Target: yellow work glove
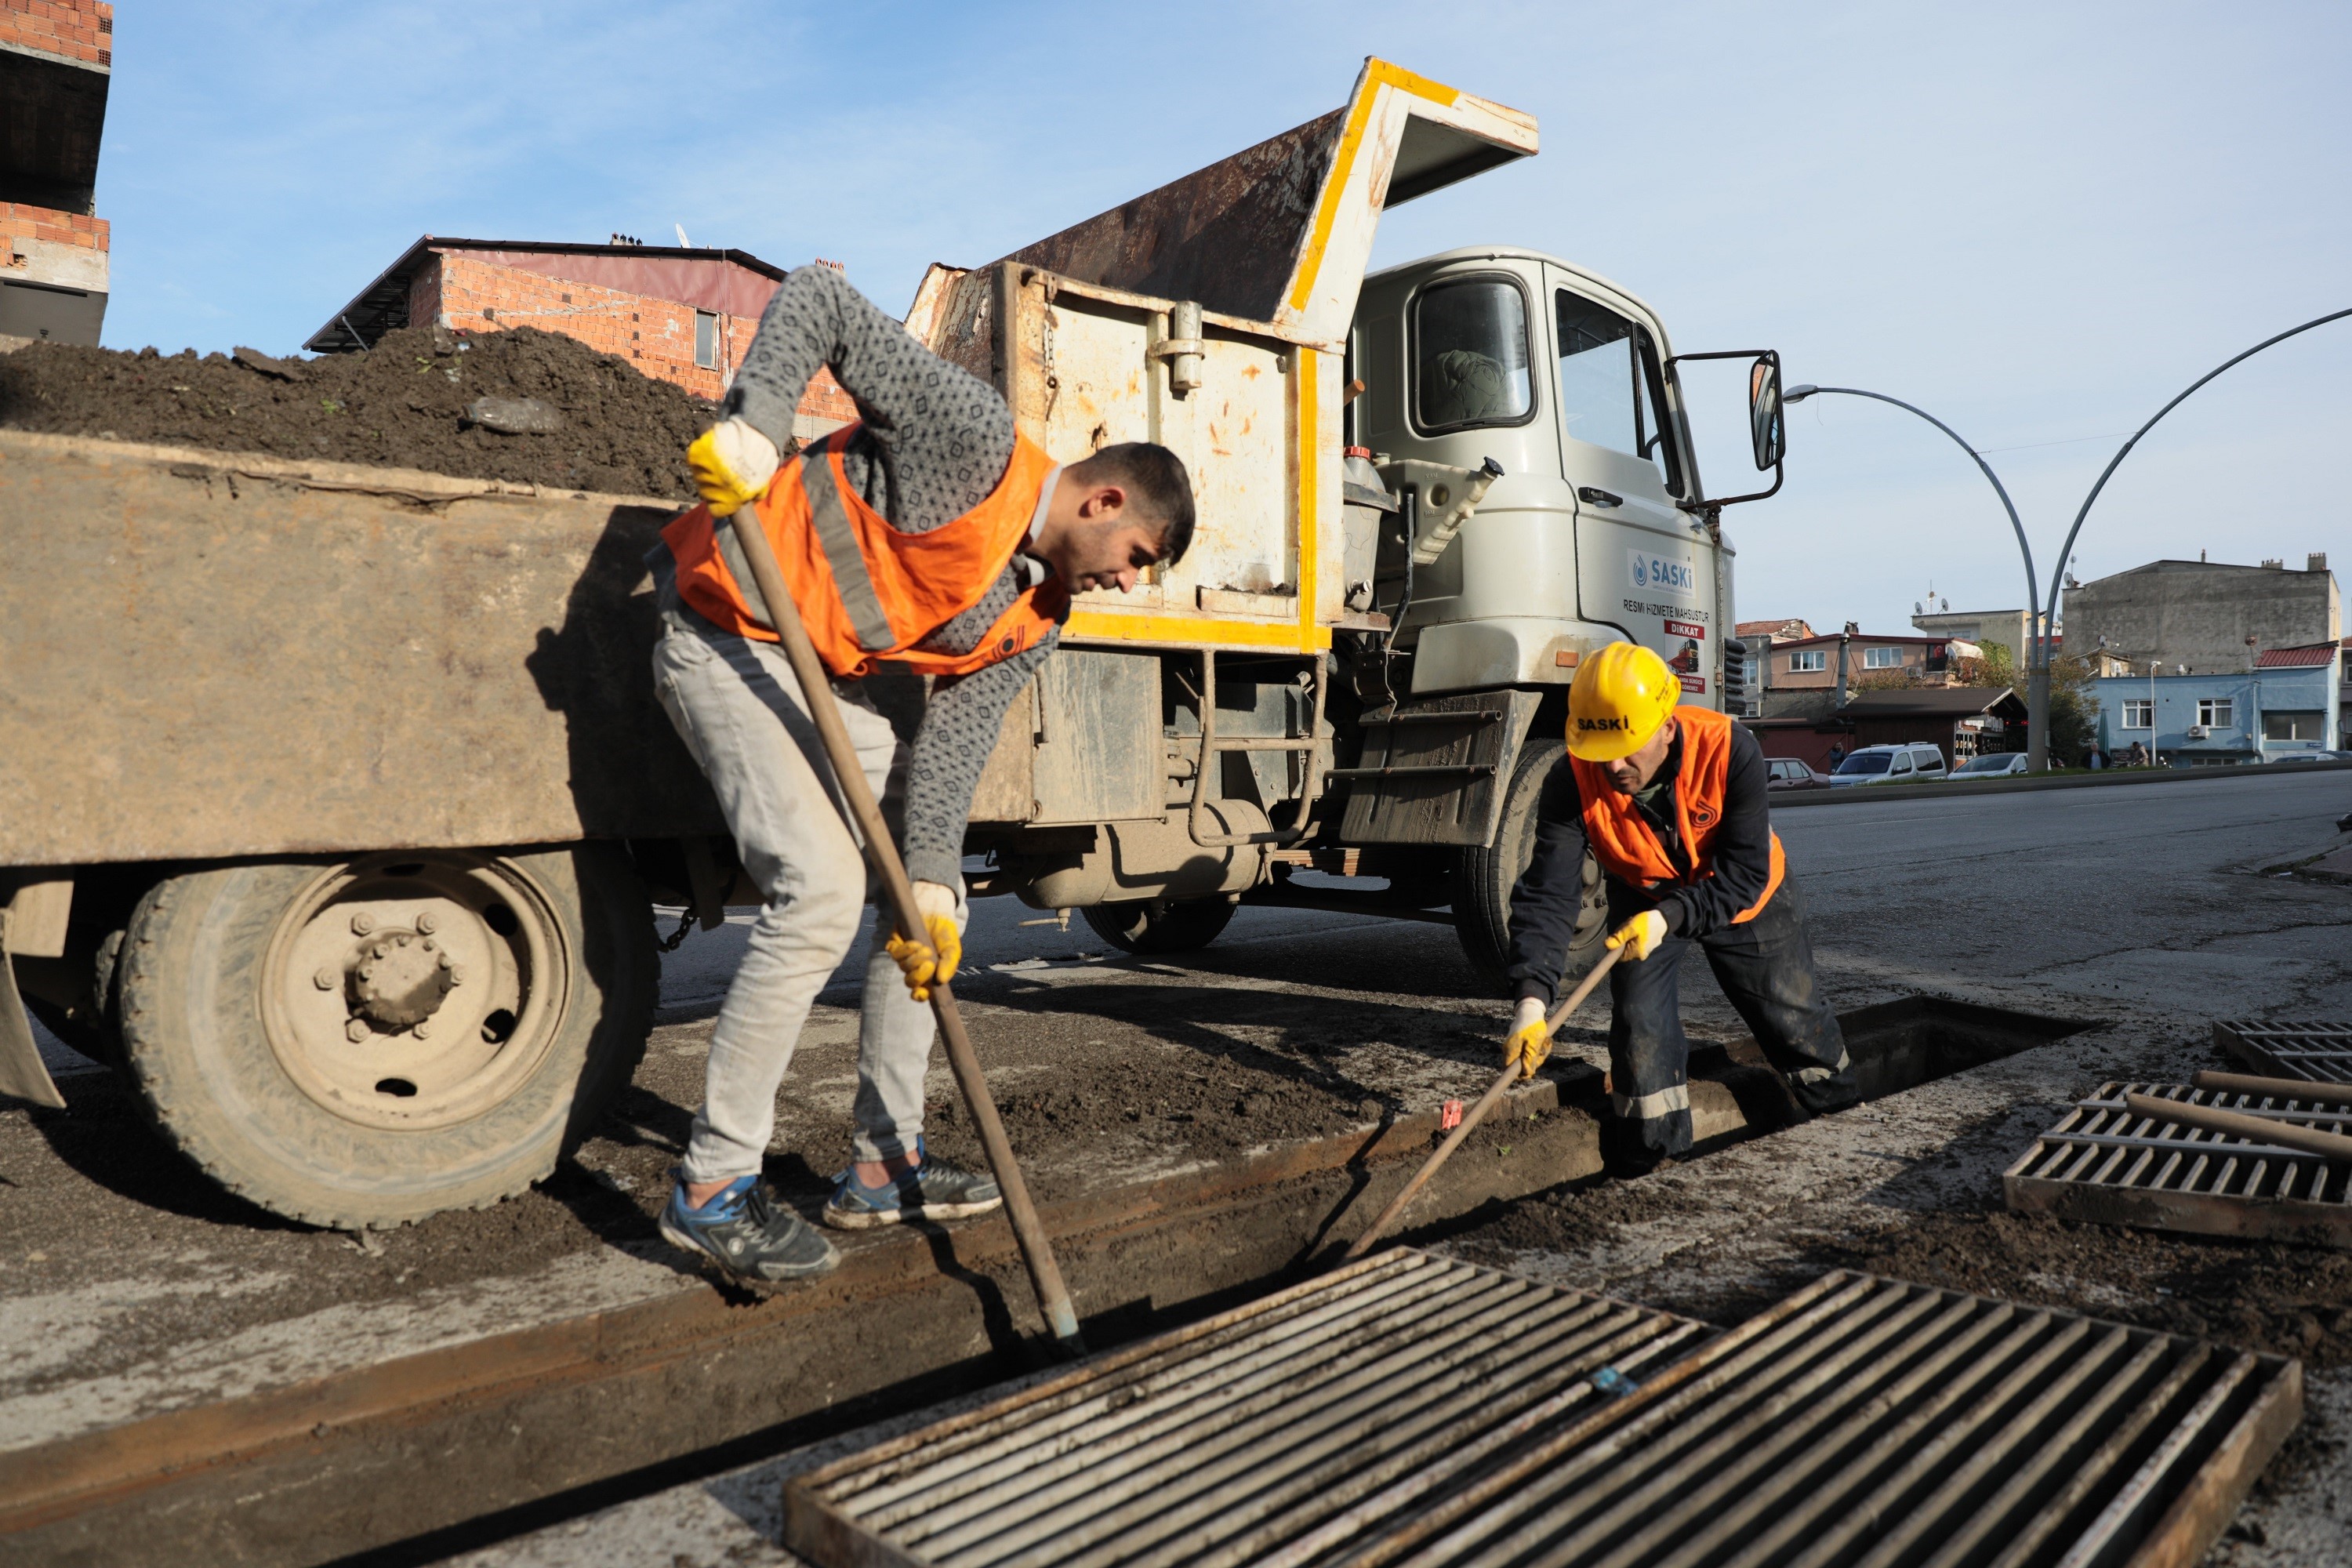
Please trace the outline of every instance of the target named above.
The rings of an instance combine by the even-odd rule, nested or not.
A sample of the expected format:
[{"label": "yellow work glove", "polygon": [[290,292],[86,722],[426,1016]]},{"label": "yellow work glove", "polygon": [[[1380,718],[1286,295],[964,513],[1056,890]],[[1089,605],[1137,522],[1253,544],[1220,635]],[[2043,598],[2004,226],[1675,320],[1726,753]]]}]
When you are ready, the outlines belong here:
[{"label": "yellow work glove", "polygon": [[918,1002],[929,1002],[931,984],[950,982],[961,961],[961,929],[957,920],[955,890],[940,884],[917,880],[913,885],[914,899],[924,923],[926,941],[894,932],[885,949],[900,968],[911,997]]},{"label": "yellow work glove", "polygon": [[1520,1067],[1522,1079],[1531,1079],[1551,1052],[1552,1041],[1545,1005],[1539,998],[1523,997],[1518,1003],[1504,1053],[1507,1067],[1515,1064]]},{"label": "yellow work glove", "polygon": [[687,457],[697,490],[715,517],[726,517],[763,496],[780,464],[780,453],[769,438],[739,418],[730,418],[708,429],[689,445]]},{"label": "yellow work glove", "polygon": [[1664,917],[1654,910],[1643,911],[1630,919],[1607,939],[1605,948],[1612,950],[1626,946],[1632,950],[1625,956],[1637,962],[1647,959],[1668,933]]}]

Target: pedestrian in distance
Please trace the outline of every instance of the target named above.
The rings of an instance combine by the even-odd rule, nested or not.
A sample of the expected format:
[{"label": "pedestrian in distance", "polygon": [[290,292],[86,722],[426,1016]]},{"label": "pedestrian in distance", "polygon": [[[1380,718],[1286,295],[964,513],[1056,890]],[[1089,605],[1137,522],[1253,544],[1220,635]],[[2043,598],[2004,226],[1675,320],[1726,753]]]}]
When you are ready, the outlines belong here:
[{"label": "pedestrian in distance", "polygon": [[1828,765],[1827,772],[1835,773],[1847,752],[1842,743],[1833,742],[1829,749],[1827,759]]},{"label": "pedestrian in distance", "polygon": [[[822,661],[869,784],[892,823],[925,928],[877,939],[864,981],[852,1153],[821,1216],[838,1229],[969,1216],[1002,1205],[995,1182],[926,1152],[922,1137],[924,1077],[934,1037],[929,986],[954,976],[967,910],[960,869],[973,790],[1012,702],[1055,649],[1073,591],[1131,587],[1145,568],[1181,558],[1194,527],[1192,491],[1181,460],[1159,445],[1118,443],[1065,468],[1020,434],[996,390],[931,353],[827,266],[789,273],[772,298],[713,425],[688,451],[701,505],[670,524],[651,557],[663,629],[653,660],[658,699],[714,790],[743,868],[765,900],[712,1033],[704,1098],[659,1226],[664,1237],[719,1275],[761,1289],[830,1270],[837,1255],[823,1234],[772,1199],[761,1182],[780,1085],[815,995],[852,947],[869,893],[867,868],[828,760],[734,531],[760,526]],[[798,400],[823,367],[855,398],[862,420],[784,459]]]},{"label": "pedestrian in distance", "polygon": [[1612,643],[1582,662],[1569,693],[1568,753],[1539,795],[1534,856],[1512,894],[1508,972],[1519,996],[1505,1057],[1530,1077],[1552,1047],[1547,1023],[1582,897],[1582,866],[1588,845],[1603,872],[1612,932],[1605,945],[1624,954],[1610,973],[1612,1119],[1603,1127],[1603,1156],[1612,1172],[1632,1176],[1687,1151],[1693,1142],[1687,1070],[1690,1043],[1681,1026],[1676,994],[1680,965],[1695,948],[1703,953],[1718,984],[1804,1110],[1821,1114],[1851,1106],[1859,1097],[1840,1028],[1815,974],[1799,893],[1769,819],[1768,769],[1753,734],[1723,713],[1678,704],[1681,683],[1657,654],[1632,643]]}]

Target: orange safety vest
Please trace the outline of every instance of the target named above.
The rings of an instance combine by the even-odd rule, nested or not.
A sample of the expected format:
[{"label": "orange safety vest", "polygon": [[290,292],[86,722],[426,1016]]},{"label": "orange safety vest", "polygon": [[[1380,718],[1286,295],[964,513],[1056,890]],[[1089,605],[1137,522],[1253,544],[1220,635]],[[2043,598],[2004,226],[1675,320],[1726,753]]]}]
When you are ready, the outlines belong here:
[{"label": "orange safety vest", "polygon": [[[1723,713],[1695,707],[1678,707],[1673,715],[1681,728],[1682,757],[1674,794],[1680,841],[1689,854],[1692,881],[1713,875],[1710,852],[1723,816],[1734,721]],[[1613,787],[1600,765],[1570,757],[1582,799],[1582,821],[1589,842],[1601,868],[1622,881],[1647,890],[1684,879],[1632,798]],[[1765,908],[1784,879],[1785,862],[1781,843],[1775,833],[1770,837],[1769,884],[1755,903],[1734,917],[1733,924],[1748,921]]]},{"label": "orange safety vest", "polygon": [[756,515],[820,659],[837,677],[856,679],[887,660],[929,675],[963,675],[1034,647],[1066,611],[1069,595],[1056,577],[1024,590],[970,654],[923,651],[915,646],[976,604],[1004,571],[1028,532],[1052,461],[1037,445],[1018,435],[1004,475],[993,491],[971,510],[936,530],[916,534],[897,530],[856,493],[845,474],[842,457],[860,426],[834,432],[780,468],[764,495],[753,506],[719,520],[700,505],[667,525],[662,534],[676,561],[677,592],[686,604],[726,631],[767,641],[779,641],[733,530],[741,518]]}]

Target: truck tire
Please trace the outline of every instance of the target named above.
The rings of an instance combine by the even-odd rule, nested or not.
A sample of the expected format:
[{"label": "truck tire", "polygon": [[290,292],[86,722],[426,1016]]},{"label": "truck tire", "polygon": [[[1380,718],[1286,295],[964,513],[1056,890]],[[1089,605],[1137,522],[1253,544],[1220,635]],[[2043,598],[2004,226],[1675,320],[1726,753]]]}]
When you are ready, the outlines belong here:
[{"label": "truck tire", "polygon": [[1232,920],[1236,905],[1225,897],[1214,897],[1185,900],[1126,901],[1087,907],[1080,911],[1087,925],[1105,940],[1126,952],[1150,954],[1197,951],[1212,943]]},{"label": "truck tire", "polygon": [[[1479,978],[1497,994],[1507,994],[1512,988],[1507,973],[1511,891],[1531,859],[1535,845],[1537,811],[1546,781],[1567,756],[1564,741],[1530,739],[1524,746],[1508,786],[1493,845],[1464,848],[1455,879],[1454,910],[1458,941]],[[1588,849],[1581,872],[1584,895],[1562,980],[1563,988],[1580,979],[1600,958],[1605,935],[1606,904],[1600,868]]]},{"label": "truck tire", "polygon": [[227,1190],[287,1218],[335,1228],[390,1227],[453,1208],[485,1208],[543,1178],[587,1133],[641,1059],[657,992],[658,966],[648,900],[626,857],[614,846],[585,844],[541,852],[395,851],[342,863],[257,862],[172,877],[149,891],[131,917],[117,973],[126,1065],[152,1121],[166,1140]]}]

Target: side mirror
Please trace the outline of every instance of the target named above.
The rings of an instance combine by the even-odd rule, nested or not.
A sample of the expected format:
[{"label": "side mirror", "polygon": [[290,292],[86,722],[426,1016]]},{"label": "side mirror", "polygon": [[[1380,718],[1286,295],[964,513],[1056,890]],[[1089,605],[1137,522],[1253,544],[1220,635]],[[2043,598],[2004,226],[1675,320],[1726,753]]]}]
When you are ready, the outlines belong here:
[{"label": "side mirror", "polygon": [[[1692,495],[1680,503],[1686,511],[1717,510],[1726,506],[1767,499],[1778,493],[1782,482],[1786,442],[1781,364],[1776,351],[1744,350],[1699,353],[1674,355],[1666,361],[1667,373],[1680,381],[1676,367],[1697,362],[1748,361],[1748,418],[1751,455],[1758,471],[1773,474],[1769,488],[1749,493],[1718,497]],[[1731,395],[1732,386],[1722,385],[1722,394]],[[1801,387],[1797,390],[1801,397],[1812,389]]]},{"label": "side mirror", "polygon": [[1776,353],[1759,355],[1750,369],[1749,412],[1751,444],[1756,469],[1769,472],[1782,461],[1785,455],[1785,430],[1780,368]]}]

